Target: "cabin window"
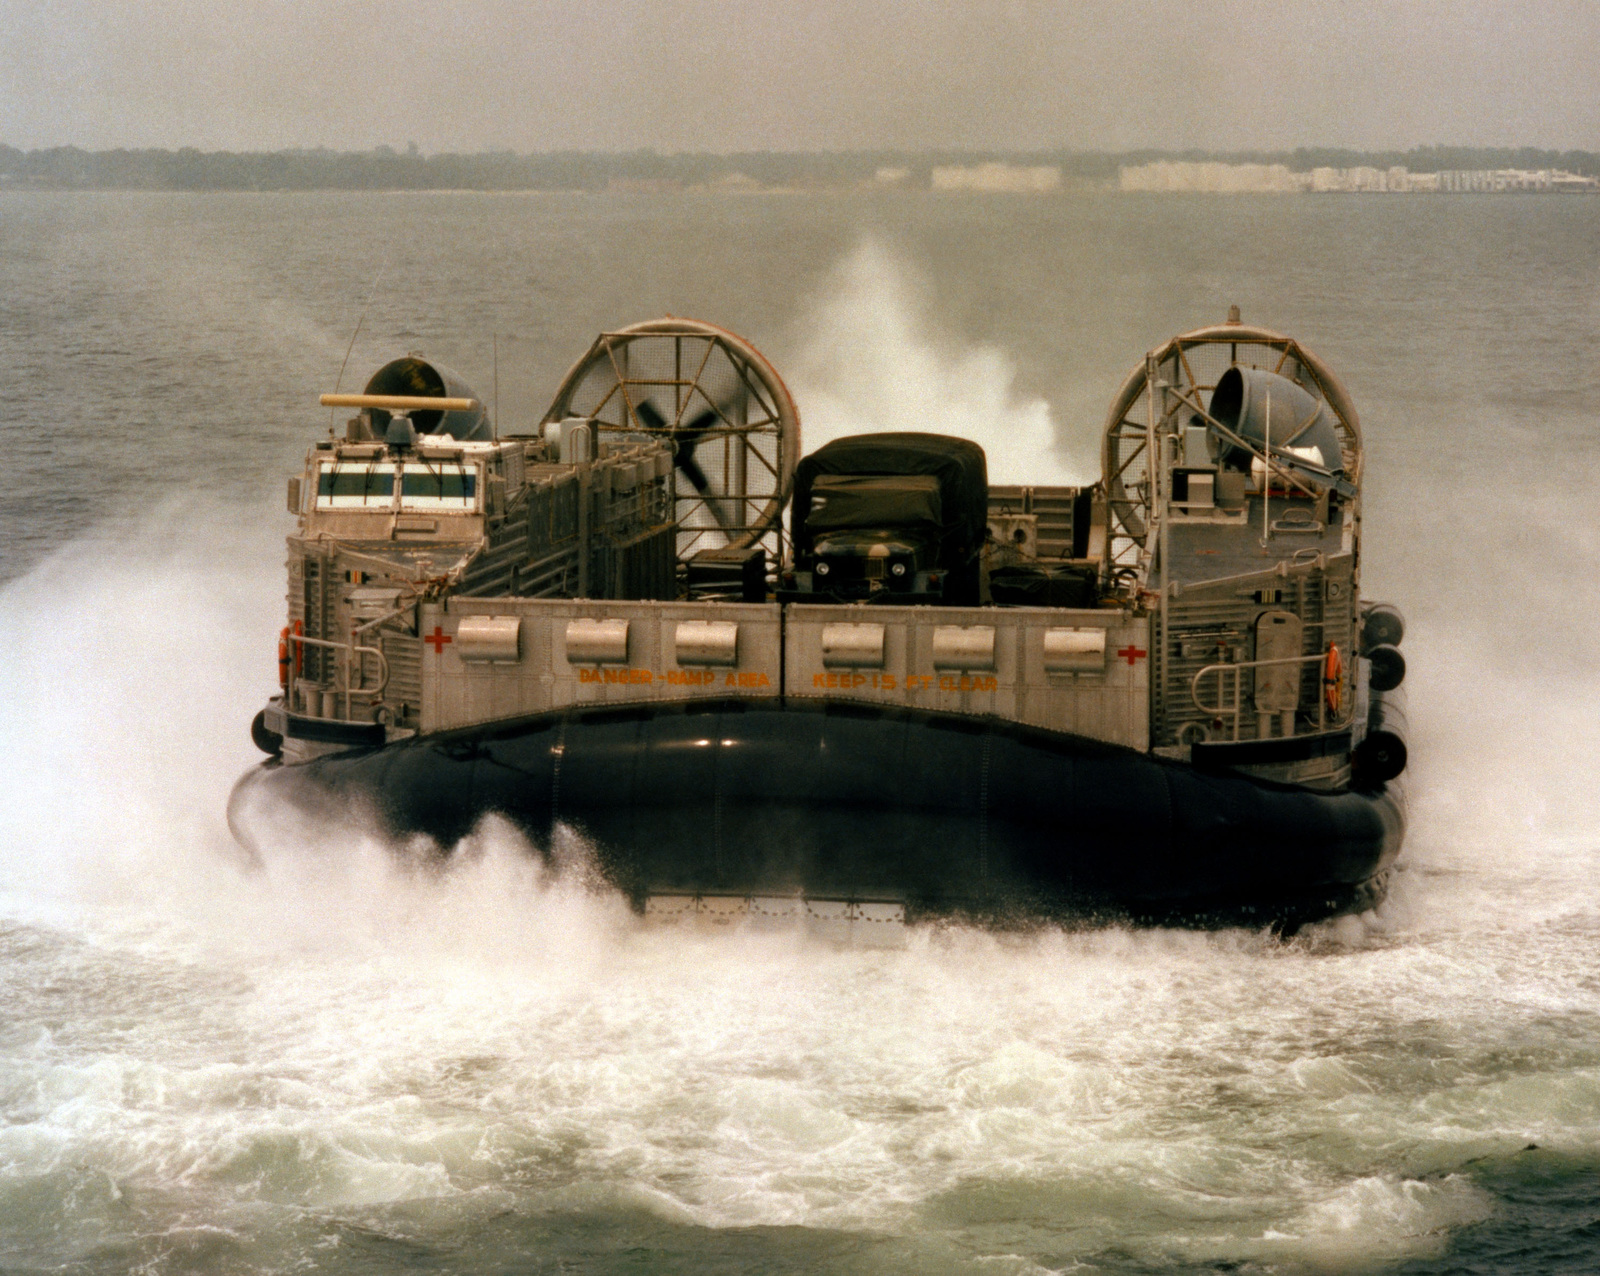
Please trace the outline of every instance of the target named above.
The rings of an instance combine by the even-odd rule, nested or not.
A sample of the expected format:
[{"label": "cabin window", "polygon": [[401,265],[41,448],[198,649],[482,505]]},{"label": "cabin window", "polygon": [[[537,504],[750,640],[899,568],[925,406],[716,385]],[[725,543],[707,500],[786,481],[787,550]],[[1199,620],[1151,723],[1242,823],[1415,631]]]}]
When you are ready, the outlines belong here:
[{"label": "cabin window", "polygon": [[405,465],[402,474],[401,504],[403,508],[416,510],[473,511],[476,501],[477,476],[475,467],[449,463],[433,464],[412,463]]},{"label": "cabin window", "polygon": [[395,477],[393,467],[368,464],[337,463],[322,466],[319,474],[316,503],[317,509],[388,509],[392,504]]}]

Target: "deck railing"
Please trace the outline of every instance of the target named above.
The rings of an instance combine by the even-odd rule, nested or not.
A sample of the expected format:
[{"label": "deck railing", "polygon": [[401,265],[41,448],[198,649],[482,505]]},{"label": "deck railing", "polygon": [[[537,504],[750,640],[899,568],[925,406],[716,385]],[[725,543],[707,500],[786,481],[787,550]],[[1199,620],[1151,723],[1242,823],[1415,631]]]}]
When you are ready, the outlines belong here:
[{"label": "deck railing", "polygon": [[[380,648],[320,638],[291,632],[288,636],[288,642],[328,649],[335,652],[335,685],[332,690],[335,697],[342,697],[342,719],[351,720],[351,698],[373,701],[381,695],[389,680],[388,662]],[[378,680],[375,686],[367,686],[365,658],[369,655],[376,657],[378,664]],[[332,714],[325,703],[319,704],[314,711],[308,702],[307,712],[316,717],[334,717],[339,707],[337,700]],[[326,694],[320,685],[296,679],[298,685],[315,689],[319,696]],[[301,664],[297,651],[295,665]],[[352,686],[352,668],[355,676]]]},{"label": "deck railing", "polygon": [[[1324,651],[1307,655],[1240,662],[1207,665],[1196,672],[1191,681],[1191,697],[1196,708],[1213,718],[1231,717],[1231,738],[1236,741],[1239,737],[1240,722],[1245,710],[1243,699],[1244,672],[1273,667],[1302,666],[1309,664],[1325,665],[1329,653]],[[1318,686],[1316,730],[1325,730],[1327,725],[1328,698],[1325,687]],[[1209,704],[1201,699],[1201,680],[1212,673],[1217,676],[1217,704]],[[1227,703],[1227,677],[1233,675],[1231,705]],[[1272,716],[1269,710],[1262,716]]]}]

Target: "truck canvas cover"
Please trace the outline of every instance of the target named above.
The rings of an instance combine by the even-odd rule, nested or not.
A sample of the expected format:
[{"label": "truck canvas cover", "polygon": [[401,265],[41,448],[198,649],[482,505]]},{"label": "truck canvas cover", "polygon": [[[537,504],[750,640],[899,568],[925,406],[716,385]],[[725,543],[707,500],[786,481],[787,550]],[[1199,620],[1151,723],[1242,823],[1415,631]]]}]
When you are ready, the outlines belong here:
[{"label": "truck canvas cover", "polygon": [[816,535],[829,530],[926,527],[937,533],[946,552],[961,554],[981,546],[987,526],[988,483],[985,454],[977,443],[952,436],[907,432],[851,436],[833,441],[797,463],[792,528],[798,553],[811,553]]},{"label": "truck canvas cover", "polygon": [[942,530],[941,503],[938,479],[930,475],[818,475],[813,482],[811,508],[806,517],[807,530],[814,537],[828,531],[922,528],[937,536]]}]

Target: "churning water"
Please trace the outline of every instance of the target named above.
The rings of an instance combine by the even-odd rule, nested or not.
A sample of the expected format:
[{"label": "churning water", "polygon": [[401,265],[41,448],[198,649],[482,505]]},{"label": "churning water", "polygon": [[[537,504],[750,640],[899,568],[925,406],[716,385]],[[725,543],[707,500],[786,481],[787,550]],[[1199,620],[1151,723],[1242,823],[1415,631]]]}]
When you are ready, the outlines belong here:
[{"label": "churning water", "polygon": [[[1552,198],[1107,198],[62,195],[0,196],[0,422],[9,479],[0,495],[0,1162],[0,1269],[7,1272],[570,1271],[1109,1272],[1590,1270],[1600,1262],[1600,656],[1596,622],[1600,470],[1600,203]],[[346,388],[399,350],[425,348],[497,398],[503,423],[529,422],[594,331],[667,311],[716,319],[762,344],[797,391],[810,442],[854,427],[937,428],[980,438],[999,478],[1090,478],[1105,404],[1146,347],[1227,309],[1303,338],[1348,379],[1368,436],[1365,591],[1407,611],[1414,768],[1406,867],[1385,909],[1279,942],[1255,933],[927,931],[898,951],[841,950],[783,935],[706,938],[646,930],[586,876],[580,838],[545,871],[505,828],[485,825],[444,871],[423,868],[352,829],[297,834],[298,851],[255,871],[231,847],[222,814],[229,785],[254,759],[245,727],[272,683],[282,596],[283,477],[297,467],[373,281]]]}]

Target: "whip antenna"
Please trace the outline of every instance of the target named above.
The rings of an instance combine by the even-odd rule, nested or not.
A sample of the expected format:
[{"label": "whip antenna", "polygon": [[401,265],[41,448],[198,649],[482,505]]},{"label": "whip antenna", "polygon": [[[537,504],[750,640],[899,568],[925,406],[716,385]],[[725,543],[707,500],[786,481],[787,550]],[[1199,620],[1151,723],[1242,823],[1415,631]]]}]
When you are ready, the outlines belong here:
[{"label": "whip antenna", "polygon": [[[336,380],[335,393],[342,387],[342,378],[355,343],[364,324],[365,319],[390,262],[386,259],[377,274],[348,345]],[[330,408],[330,431],[334,418],[334,410]]]}]

